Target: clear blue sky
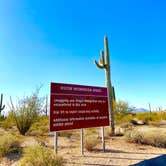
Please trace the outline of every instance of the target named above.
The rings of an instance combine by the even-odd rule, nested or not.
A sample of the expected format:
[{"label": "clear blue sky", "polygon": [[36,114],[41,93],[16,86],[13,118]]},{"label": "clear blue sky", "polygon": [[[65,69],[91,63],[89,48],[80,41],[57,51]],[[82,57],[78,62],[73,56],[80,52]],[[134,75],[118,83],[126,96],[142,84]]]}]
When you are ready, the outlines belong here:
[{"label": "clear blue sky", "polygon": [[115,87],[116,95],[117,99],[126,100],[133,106],[148,108],[149,101],[153,108],[159,107],[166,108],[166,12],[165,8],[166,4],[165,0],[141,0],[137,1],[129,0],[119,0],[115,1],[111,0],[46,0],[0,0],[0,93],[4,93],[7,102],[10,96],[17,97],[30,94],[38,85],[43,84],[41,95],[49,94],[50,88],[50,82],[58,82],[99,86],[105,86],[105,74],[103,70],[97,69],[93,62],[95,59],[99,60],[99,53],[103,46],[103,40],[104,34],[108,36],[110,49],[112,73],[112,82]]}]

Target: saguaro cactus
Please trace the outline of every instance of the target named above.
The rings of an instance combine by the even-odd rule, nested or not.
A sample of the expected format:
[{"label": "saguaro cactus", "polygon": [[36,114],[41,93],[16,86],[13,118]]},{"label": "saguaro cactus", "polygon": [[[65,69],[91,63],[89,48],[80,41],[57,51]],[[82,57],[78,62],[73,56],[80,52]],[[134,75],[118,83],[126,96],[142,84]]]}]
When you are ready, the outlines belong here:
[{"label": "saguaro cactus", "polygon": [[3,94],[1,94],[0,105],[0,114],[1,116],[1,112],[5,107],[5,105],[2,106],[3,98]]},{"label": "saguaro cactus", "polygon": [[95,60],[95,63],[98,68],[103,69],[105,70],[106,78],[106,82],[108,94],[109,112],[110,110],[111,120],[111,127],[112,135],[116,134],[115,133],[114,120],[113,102],[113,97],[114,97],[113,93],[113,89],[111,83],[111,79],[110,64],[109,50],[108,45],[108,40],[106,36],[104,38],[104,51],[101,51],[100,54],[101,55],[99,63]]}]

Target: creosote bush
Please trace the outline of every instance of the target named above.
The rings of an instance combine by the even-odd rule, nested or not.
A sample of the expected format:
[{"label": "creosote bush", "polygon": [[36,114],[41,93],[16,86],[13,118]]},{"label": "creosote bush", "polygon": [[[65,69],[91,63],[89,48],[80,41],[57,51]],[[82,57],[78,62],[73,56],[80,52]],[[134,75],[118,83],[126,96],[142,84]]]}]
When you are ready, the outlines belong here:
[{"label": "creosote bush", "polygon": [[24,153],[24,155],[20,162],[20,166],[62,166],[63,162],[63,160],[61,156],[55,155],[53,151],[50,149],[42,146],[36,145],[38,146],[34,146],[25,148]]},{"label": "creosote bush", "polygon": [[98,141],[97,137],[93,136],[86,136],[85,139],[85,148],[89,151],[93,151],[96,146],[97,146],[98,142]]},{"label": "creosote bush", "polygon": [[0,136],[0,157],[3,157],[12,152],[19,152],[20,143],[17,137],[13,135],[9,134],[5,134],[5,135]]}]

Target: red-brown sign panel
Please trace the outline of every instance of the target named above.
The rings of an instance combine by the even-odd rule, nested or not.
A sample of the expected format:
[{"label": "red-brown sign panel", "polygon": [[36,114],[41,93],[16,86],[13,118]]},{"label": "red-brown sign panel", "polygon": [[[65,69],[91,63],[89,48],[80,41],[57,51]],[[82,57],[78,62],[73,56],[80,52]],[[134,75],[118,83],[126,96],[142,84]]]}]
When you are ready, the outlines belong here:
[{"label": "red-brown sign panel", "polygon": [[55,83],[51,83],[50,110],[50,131],[58,131],[75,129],[86,128],[104,126],[108,126],[109,124],[108,100],[107,95],[107,88],[101,87],[88,86],[69,84]]}]

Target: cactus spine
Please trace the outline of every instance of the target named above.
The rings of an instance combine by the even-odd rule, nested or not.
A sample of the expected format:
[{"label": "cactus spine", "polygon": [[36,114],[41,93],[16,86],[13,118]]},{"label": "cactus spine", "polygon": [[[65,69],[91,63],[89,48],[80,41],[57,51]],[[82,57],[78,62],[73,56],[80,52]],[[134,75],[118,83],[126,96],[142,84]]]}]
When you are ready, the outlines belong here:
[{"label": "cactus spine", "polygon": [[5,105],[2,106],[3,98],[3,94],[1,94],[0,105],[0,115],[1,117],[1,113],[4,108],[5,108]]},{"label": "cactus spine", "polygon": [[108,40],[106,36],[104,38],[104,51],[101,51],[100,54],[101,58],[100,56],[100,60],[99,64],[95,59],[95,63],[98,68],[103,69],[105,70],[106,78],[106,82],[108,94],[109,112],[110,110],[111,120],[111,131],[113,136],[115,134],[114,119],[113,101],[114,100],[113,97],[114,99],[113,89],[111,83],[111,79],[110,64],[109,51],[108,44]]}]

